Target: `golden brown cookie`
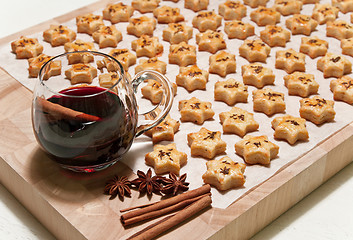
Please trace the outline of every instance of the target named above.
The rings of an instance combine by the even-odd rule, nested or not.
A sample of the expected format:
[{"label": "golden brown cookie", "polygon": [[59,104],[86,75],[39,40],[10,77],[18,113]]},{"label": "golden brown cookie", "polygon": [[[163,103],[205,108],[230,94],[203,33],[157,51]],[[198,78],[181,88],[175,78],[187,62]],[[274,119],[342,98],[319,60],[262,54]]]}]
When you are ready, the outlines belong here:
[{"label": "golden brown cookie", "polygon": [[187,136],[188,145],[190,146],[191,150],[191,155],[194,156],[199,156],[203,157],[207,159],[212,159],[217,155],[224,153],[226,150],[226,144],[221,138],[221,132],[217,131],[211,131],[203,127],[202,127],[199,132],[191,133],[190,132]]},{"label": "golden brown cookie", "polygon": [[235,150],[238,155],[242,156],[247,164],[257,164],[266,165],[270,164],[270,161],[277,156],[279,151],[279,147],[275,144],[269,141],[267,136],[254,136],[246,135],[243,139],[235,144]]},{"label": "golden brown cookie", "polygon": [[280,26],[274,25],[267,25],[264,30],[263,29],[260,33],[260,38],[267,44],[271,47],[279,46],[281,47],[285,47],[287,41],[288,42],[290,39],[291,35],[289,31],[284,29]]},{"label": "golden brown cookie", "polygon": [[12,52],[16,54],[16,58],[19,59],[26,59],[35,57],[40,55],[43,51],[43,47],[38,41],[36,38],[29,38],[22,36],[19,39],[12,42],[11,43]]},{"label": "golden brown cookie", "polygon": [[276,113],[280,113],[285,111],[286,107],[284,100],[284,94],[279,92],[276,92],[269,88],[263,88],[265,89],[258,90],[254,90],[253,93],[253,110],[257,112],[262,112],[269,116],[270,116]]},{"label": "golden brown cookie", "polygon": [[315,58],[319,56],[323,56],[326,54],[328,46],[328,42],[324,40],[322,40],[315,36],[311,37],[302,37],[301,42],[300,48],[300,52],[306,54],[312,58]]},{"label": "golden brown cookie", "polygon": [[353,104],[353,80],[351,77],[347,76],[343,76],[343,77],[336,79],[331,80],[330,84],[330,88],[333,93],[333,96],[334,100],[339,101],[343,101],[349,104]]},{"label": "golden brown cookie", "polygon": [[217,14],[213,11],[203,11],[201,12],[200,12],[194,17],[192,21],[192,25],[196,28],[201,32],[203,32],[209,29],[215,31],[216,31],[219,26],[220,26],[222,21],[222,17]]},{"label": "golden brown cookie", "polygon": [[163,52],[163,45],[159,42],[158,37],[151,37],[147,35],[142,35],[141,37],[137,39],[132,41],[131,44],[132,49],[136,52],[137,57],[145,56],[150,58],[154,57]]},{"label": "golden brown cookie", "polygon": [[226,22],[225,21],[225,25],[224,30],[226,34],[227,34],[229,39],[231,39],[235,38],[243,40],[250,36],[253,36],[255,31],[255,30],[254,26],[248,23],[245,23],[241,21],[237,20],[232,20],[234,21]]},{"label": "golden brown cookie", "polygon": [[180,14],[180,9],[178,8],[173,8],[169,6],[163,6],[153,10],[153,14],[156,19],[157,19],[158,23],[176,23],[182,21],[184,21],[184,16]]},{"label": "golden brown cookie", "polygon": [[176,64],[182,67],[183,67],[196,64],[196,47],[188,44],[184,42],[182,42],[178,44],[174,44],[170,46],[170,52],[168,56],[169,62],[171,64]]},{"label": "golden brown cookie", "polygon": [[135,74],[144,70],[153,70],[159,72],[163,74],[166,74],[166,70],[167,64],[164,62],[157,59],[159,58],[154,57],[153,58],[145,59],[140,59],[139,62],[139,66],[138,64],[135,68]]},{"label": "golden brown cookie", "polygon": [[207,51],[214,54],[215,53],[219,50],[224,49],[226,48],[226,44],[224,38],[223,40],[223,35],[221,32],[210,30],[206,30],[205,32],[196,34],[196,43],[197,43],[199,47],[199,51]]},{"label": "golden brown cookie", "polygon": [[104,73],[99,75],[99,84],[101,87],[108,88],[112,88],[119,80],[120,75],[114,72],[110,72],[108,73]]},{"label": "golden brown cookie", "polygon": [[331,53],[327,52],[324,57],[320,58],[317,62],[317,69],[323,72],[323,74],[325,78],[332,77],[341,77],[344,75],[351,73],[352,69],[352,64],[349,60],[344,57],[337,54]]},{"label": "golden brown cookie", "polygon": [[[94,45],[92,42],[86,42],[82,40],[78,39],[77,40],[73,42],[69,42],[64,45],[65,52],[84,51],[95,50]],[[82,63],[88,63],[93,61],[94,59],[93,55],[90,53],[74,53],[67,56],[69,63],[69,64]]]},{"label": "golden brown cookie", "polygon": [[98,43],[100,48],[113,47],[113,48],[117,47],[118,42],[122,41],[122,35],[120,31],[118,31],[114,25],[108,26],[106,26],[102,25],[97,31],[93,32],[92,36],[95,42]]},{"label": "golden brown cookie", "polygon": [[60,46],[65,44],[65,43],[74,41],[76,38],[76,33],[72,30],[65,26],[61,25],[50,25],[50,28],[46,30],[43,32],[43,36],[44,40],[50,43],[52,47]]},{"label": "golden brown cookie", "polygon": [[157,8],[159,6],[160,0],[133,0],[131,4],[134,9],[137,10],[142,13],[153,12],[153,10]]},{"label": "golden brown cookie", "polygon": [[224,51],[219,51],[218,53],[214,54],[209,57],[209,71],[210,73],[214,73],[219,75],[224,78],[227,74],[236,72],[236,66],[235,55]]},{"label": "golden brown cookie", "polygon": [[339,40],[340,40],[353,37],[353,25],[346,22],[347,21],[341,20],[336,20],[334,21],[330,21],[326,23],[326,36],[331,37],[333,37]]},{"label": "golden brown cookie", "polygon": [[181,167],[187,163],[187,155],[184,153],[177,150],[175,145],[176,144],[172,143],[167,145],[160,145],[158,144],[154,146],[154,151],[150,152],[145,155],[145,161],[147,165],[154,167],[155,173],[158,174],[173,173],[178,175]]},{"label": "golden brown cookie", "polygon": [[104,25],[103,21],[103,17],[98,15],[95,15],[91,13],[83,15],[81,15],[76,17],[77,32],[80,33],[86,33],[90,35],[92,35],[93,32],[97,31],[100,27],[100,26]]},{"label": "golden brown cookie", "polygon": [[242,138],[246,133],[250,132],[255,131],[259,128],[259,124],[254,119],[253,114],[248,112],[248,111],[235,107],[234,107],[229,111],[220,113],[219,116],[223,129],[224,134],[225,133],[233,133],[238,135]]},{"label": "golden brown cookie", "polygon": [[260,6],[266,6],[266,5],[268,1],[269,0],[244,0],[244,2],[243,0],[244,4],[250,6],[252,8],[256,8]]},{"label": "golden brown cookie", "polygon": [[249,61],[250,62],[266,62],[266,60],[270,53],[271,49],[268,45],[267,45],[260,39],[250,40],[248,39],[244,41],[244,42],[239,48],[239,55],[243,57]]},{"label": "golden brown cookie", "polygon": [[335,7],[330,4],[326,3],[327,4],[315,4],[315,6],[313,10],[312,17],[314,19],[320,24],[324,24],[328,22],[329,21],[335,21],[338,16],[339,9]]},{"label": "golden brown cookie", "polygon": [[[136,62],[136,56],[127,49],[114,49],[109,52],[109,55],[113,57],[120,62],[125,71],[127,71],[129,67],[130,66],[135,64]],[[109,69],[108,70],[109,72]]]},{"label": "golden brown cookie", "polygon": [[147,35],[152,36],[153,34],[153,32],[156,27],[156,21],[154,18],[150,18],[145,16],[141,16],[141,17],[134,18],[130,18],[129,21],[129,23],[127,27],[127,33],[133,35],[137,36],[135,37],[140,37],[143,35]]},{"label": "golden brown cookie", "polygon": [[72,85],[79,83],[92,83],[93,79],[97,76],[97,69],[89,64],[77,63],[79,64],[73,64],[70,69],[66,70],[65,72],[65,76],[70,80]]},{"label": "golden brown cookie", "polygon": [[178,75],[176,77],[176,84],[183,87],[189,91],[190,92],[191,92],[198,89],[201,90],[205,90],[206,88],[206,84],[208,81],[209,73],[206,71],[202,70],[196,65],[191,65],[193,66],[184,67],[180,67],[180,71]]},{"label": "golden brown cookie", "polygon": [[103,11],[103,18],[104,20],[108,20],[113,24],[115,24],[121,22],[128,22],[131,16],[133,15],[134,9],[132,6],[123,4],[124,3],[118,2],[120,3],[112,4],[108,4],[104,10]]},{"label": "golden brown cookie", "polygon": [[197,12],[201,10],[207,10],[208,4],[209,4],[209,0],[185,0],[184,6],[185,8],[193,10],[195,12]]},{"label": "golden brown cookie", "polygon": [[217,189],[222,191],[243,186],[245,182],[244,173],[246,165],[242,163],[235,162],[227,156],[217,160],[211,160],[206,162],[207,170],[202,176],[203,180],[205,184],[209,184],[215,186]]},{"label": "golden brown cookie", "polygon": [[162,141],[174,141],[174,134],[179,130],[180,122],[175,120],[170,117],[170,115],[166,115],[168,116],[159,124],[155,127],[145,132],[146,135],[152,138],[153,144],[155,144]]},{"label": "golden brown cookie", "polygon": [[244,17],[245,17],[247,13],[247,9],[246,8],[240,1],[228,0],[226,2],[219,5],[218,11],[220,15],[224,17],[225,20],[240,20]]},{"label": "golden brown cookie", "polygon": [[231,106],[238,102],[242,102],[245,103],[247,102],[248,94],[247,86],[246,86],[241,82],[237,81],[231,78],[225,81],[219,81],[215,83],[214,95],[214,99],[217,101],[222,101],[226,103]]},{"label": "golden brown cookie", "polygon": [[341,44],[340,45],[342,50],[342,54],[349,55],[349,56],[353,56],[353,36],[352,38],[344,39],[341,40]]},{"label": "golden brown cookie", "polygon": [[317,125],[321,124],[325,122],[329,122],[333,121],[335,116],[334,105],[334,101],[324,99],[324,98],[317,96],[315,96],[311,98],[305,98],[300,100],[300,115],[301,117],[314,123]]},{"label": "golden brown cookie", "polygon": [[303,3],[301,1],[291,0],[275,0],[275,3],[273,7],[276,11],[280,12],[283,16],[286,16],[294,14],[299,14],[302,8]]},{"label": "golden brown cookie", "polygon": [[275,66],[276,68],[285,70],[288,74],[292,73],[296,71],[305,71],[305,56],[303,53],[299,53],[293,50],[293,49],[290,49],[286,50],[280,50],[276,52],[276,59]]},{"label": "golden brown cookie", "polygon": [[163,40],[170,42],[170,44],[177,44],[181,42],[186,42],[186,44],[190,38],[191,40],[193,33],[193,28],[189,26],[188,26],[184,23],[169,23],[167,28],[163,30]]},{"label": "golden brown cookie", "polygon": [[259,6],[258,8],[250,13],[251,20],[255,22],[258,26],[275,25],[276,25],[276,23],[280,22],[280,17],[281,17],[280,13],[275,10],[271,8],[267,8],[263,6]]},{"label": "golden brown cookie", "polygon": [[[44,54],[40,54],[39,56],[28,59],[28,63],[29,67],[28,69],[29,73],[29,77],[38,77],[39,72],[42,66],[53,57],[49,56],[48,56]],[[42,74],[43,81],[44,80],[46,80],[52,76],[60,75],[61,73],[61,61],[59,60],[53,60],[49,65],[47,68],[47,72]]]},{"label": "golden brown cookie", "polygon": [[338,8],[342,13],[352,12],[353,10],[353,1],[351,0],[332,0],[332,4],[333,6]]},{"label": "golden brown cookie", "polygon": [[273,73],[272,69],[265,67],[259,63],[254,63],[247,65],[243,65],[241,69],[242,69],[242,75],[244,84],[255,86],[255,87],[260,88],[264,87],[266,85],[271,85],[273,84],[275,80],[275,76]]},{"label": "golden brown cookie", "polygon": [[316,20],[312,19],[311,16],[300,14],[294,14],[293,17],[288,18],[286,21],[286,27],[291,31],[293,35],[297,34],[301,34],[309,36],[316,28],[318,24]]},{"label": "golden brown cookie", "polygon": [[190,98],[192,99],[179,101],[179,109],[181,116],[180,120],[183,122],[193,122],[200,125],[204,123],[204,121],[211,119],[212,119],[215,113],[212,109],[212,104],[209,102],[203,102],[195,97]]},{"label": "golden brown cookie", "polygon": [[[141,88],[141,92],[143,97],[150,100],[153,104],[157,104],[161,102],[163,95],[163,89],[160,83],[152,79],[148,79],[144,81],[147,82],[147,85],[146,85]],[[172,86],[174,95],[176,95],[177,91],[177,87],[175,83],[172,83]]]},{"label": "golden brown cookie", "polygon": [[291,74],[284,76],[285,85],[288,89],[288,94],[291,95],[295,95],[303,97],[308,97],[308,96],[313,94],[317,94],[319,86],[319,85],[314,79],[314,75],[300,72],[295,72]]},{"label": "golden brown cookie", "polygon": [[277,139],[281,139],[285,140],[290,144],[292,145],[298,141],[307,141],[309,138],[308,132],[306,128],[306,120],[302,118],[298,117],[294,117],[289,115],[284,115],[286,116],[278,117],[274,118],[271,123],[272,127],[275,131],[274,134],[274,138]]}]

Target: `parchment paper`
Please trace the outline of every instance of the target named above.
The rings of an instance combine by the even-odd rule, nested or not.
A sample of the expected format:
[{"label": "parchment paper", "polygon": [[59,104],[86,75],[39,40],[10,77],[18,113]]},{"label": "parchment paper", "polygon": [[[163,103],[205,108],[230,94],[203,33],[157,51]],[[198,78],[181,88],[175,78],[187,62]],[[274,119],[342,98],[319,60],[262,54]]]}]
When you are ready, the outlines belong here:
[{"label": "parchment paper", "polygon": [[[269,167],[257,165],[249,166],[245,169],[246,182],[244,187],[222,192],[212,187],[213,207],[225,208],[252,188],[270,177],[284,165],[296,159],[304,153],[315,147],[318,143],[346,125],[353,120],[352,106],[342,102],[335,102],[336,117],[334,122],[318,126],[308,121],[307,126],[310,138],[308,142],[299,142],[293,146],[284,141],[274,140],[273,135],[274,131],[271,127],[272,119],[284,114],[276,114],[270,118],[262,113],[254,112],[254,118],[260,125],[258,131],[250,133],[250,135],[267,135],[269,139],[280,147],[278,157],[272,161]],[[242,81],[241,72],[241,66],[249,62],[245,59],[239,56],[238,48],[244,41],[236,39],[229,40],[226,34],[224,34],[228,51],[236,55],[237,69],[236,73],[230,74],[223,78],[215,74],[210,74],[206,91],[198,90],[189,93],[182,87],[178,87],[178,91],[170,114],[172,118],[179,120],[178,101],[195,97],[203,101],[208,101],[212,102],[215,113],[214,119],[207,121],[201,126],[187,122],[181,124],[180,129],[175,136],[175,141],[178,150],[188,154],[188,163],[181,170],[181,174],[188,173],[187,179],[190,183],[190,190],[203,185],[202,175],[206,170],[206,159],[190,156],[190,149],[187,145],[186,135],[191,132],[198,132],[202,126],[212,131],[223,131],[219,119],[219,113],[230,110],[231,106],[224,103],[214,101],[214,83],[230,78]],[[300,97],[294,96],[288,96],[288,92],[284,84],[283,76],[287,75],[285,71],[275,69],[275,51],[292,48],[299,52],[300,43],[302,35],[291,35],[291,41],[284,47],[273,47],[265,65],[273,70],[276,76],[275,84],[267,87],[285,94],[286,113],[295,116],[299,116],[299,103]],[[0,66],[26,87],[33,90],[36,79],[28,77],[28,65],[27,60],[16,60],[9,43],[0,48]],[[153,149],[152,143],[148,137],[140,135],[135,141],[130,151],[123,160],[135,173],[138,169],[145,171],[149,168],[144,161],[144,155]],[[322,73],[316,69],[316,62],[320,57],[313,60],[306,55],[306,72],[315,75],[315,79],[320,85],[318,94],[327,99],[334,99],[329,87],[329,83],[333,78],[324,79]],[[329,41],[329,52],[341,54],[340,42],[336,39],[326,37],[326,25],[319,25],[311,35]],[[235,154],[234,144],[242,139],[238,136],[233,134],[222,134],[222,139],[227,142],[227,149],[226,154],[235,161],[243,162],[242,158]],[[184,0],[177,3],[169,1],[162,1],[160,5],[167,5],[180,8],[186,20],[188,26],[192,26],[192,19],[197,13],[183,8]],[[63,46],[52,48],[49,43],[43,41],[42,31],[29,36],[38,38],[44,47],[43,53],[53,56],[64,52]],[[126,29],[127,23],[119,23],[115,26],[123,33],[123,41],[118,44],[118,48],[127,48],[131,50],[131,42],[137,38],[127,34]],[[162,40],[162,32],[168,24],[158,24],[153,35],[158,36],[164,47],[164,53],[159,59],[168,63],[169,43]],[[211,54],[207,52],[197,52],[197,64],[201,69],[208,70],[209,64],[208,59]],[[248,86],[249,94],[248,103],[238,103],[234,105],[253,113],[252,92],[256,87]],[[179,66],[172,64],[167,64],[167,77],[175,83],[175,77],[179,72]],[[260,36],[260,32],[265,27],[259,27],[250,20],[250,12],[254,10],[247,6],[247,16],[242,20],[255,26],[255,38]],[[306,4],[300,13],[310,15],[315,4]],[[215,10],[218,14],[218,4],[225,1],[215,1],[211,0],[208,10]],[[77,39],[94,42],[92,38],[86,34],[78,34]],[[64,24],[76,31],[75,18]],[[195,36],[199,31],[193,28],[193,37],[188,43],[196,46]],[[339,18],[350,22],[350,15],[339,12]],[[277,24],[285,28],[285,20],[291,16],[281,17],[281,22]],[[108,53],[112,48],[101,49],[95,44],[97,50]],[[129,72],[133,77],[135,66],[130,66]],[[139,12],[135,11],[133,17],[141,16]],[[224,33],[224,21],[219,29]],[[270,8],[273,4],[273,0],[266,5]],[[94,13],[101,15],[101,8]],[[69,85],[68,81],[63,81],[63,85]],[[121,1],[129,5],[131,1]],[[105,21],[105,25],[110,25],[110,21]],[[348,59],[352,62],[352,57],[344,56]],[[217,160],[225,155],[216,156]],[[146,16],[153,17],[151,12]],[[320,3],[330,2],[326,0]],[[167,144],[167,141],[160,144]]]}]

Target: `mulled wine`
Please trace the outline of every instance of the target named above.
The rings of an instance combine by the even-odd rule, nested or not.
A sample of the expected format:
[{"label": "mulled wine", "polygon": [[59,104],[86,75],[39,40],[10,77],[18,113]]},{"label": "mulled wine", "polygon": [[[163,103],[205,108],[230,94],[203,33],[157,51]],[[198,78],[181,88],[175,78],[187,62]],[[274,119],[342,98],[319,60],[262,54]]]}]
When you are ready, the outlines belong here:
[{"label": "mulled wine", "polygon": [[100,87],[88,86],[73,87],[63,90],[58,94],[46,99],[37,97],[34,103],[33,124],[36,137],[42,148],[54,158],[52,159],[61,164],[67,166],[91,166],[104,164],[115,160],[123,155],[130,147],[133,141],[137,119],[133,109],[126,107],[120,98],[115,92]]}]

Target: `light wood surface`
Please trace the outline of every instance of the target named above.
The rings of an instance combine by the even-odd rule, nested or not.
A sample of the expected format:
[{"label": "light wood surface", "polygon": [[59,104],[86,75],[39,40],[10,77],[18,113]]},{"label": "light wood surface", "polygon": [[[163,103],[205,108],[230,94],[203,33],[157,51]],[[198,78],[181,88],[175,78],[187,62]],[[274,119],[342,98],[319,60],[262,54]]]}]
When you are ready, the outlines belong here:
[{"label": "light wood surface", "polygon": [[[22,204],[28,209],[59,239],[116,239],[125,238],[149,224],[145,224],[129,229],[125,229],[121,226],[119,209],[134,205],[146,203],[147,198],[138,198],[137,193],[133,192],[132,198],[124,201],[109,201],[107,196],[101,194],[105,181],[114,174],[127,175],[134,174],[127,167],[120,163],[104,171],[90,175],[72,173],[61,169],[49,160],[39,148],[33,136],[30,117],[31,93],[1,69],[0,74],[0,157],[0,180],[6,188],[10,190]],[[303,153],[302,157],[284,167],[272,177],[250,191],[226,209],[211,208],[174,229],[161,237],[161,239],[175,239],[175,237],[189,239],[245,239],[250,237],[324,182],[351,161],[353,154],[353,125],[351,124],[334,134],[308,153]],[[20,36],[43,30],[50,23],[59,23],[64,22],[79,14],[89,12],[106,5],[108,1],[102,1],[86,7],[0,40],[0,44],[5,44]]]}]

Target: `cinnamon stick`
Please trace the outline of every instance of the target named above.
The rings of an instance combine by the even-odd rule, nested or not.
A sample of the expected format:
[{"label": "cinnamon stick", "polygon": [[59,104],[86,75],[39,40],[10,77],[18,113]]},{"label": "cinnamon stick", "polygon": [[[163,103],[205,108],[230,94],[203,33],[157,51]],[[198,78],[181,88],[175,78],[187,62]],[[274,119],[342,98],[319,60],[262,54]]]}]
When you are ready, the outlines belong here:
[{"label": "cinnamon stick", "polygon": [[211,189],[209,184],[206,184],[199,188],[192,190],[189,191],[168,199],[162,200],[151,205],[146,207],[129,212],[122,215],[121,216],[121,221],[123,222],[131,218],[133,218],[140,215],[154,211],[165,208],[178,203],[187,199],[194,198],[207,193],[210,193],[210,189]]},{"label": "cinnamon stick", "polygon": [[198,200],[203,197],[207,195],[210,195],[210,193],[206,193],[206,194],[195,197],[196,198],[187,199],[178,203],[165,208],[159,210],[153,211],[134,217],[124,220],[122,220],[122,223],[124,227],[128,226],[135,223],[143,221],[170,213],[177,210],[185,207]]},{"label": "cinnamon stick", "polygon": [[81,112],[73,110],[69,108],[51,102],[43,98],[37,98],[36,101],[38,105],[42,108],[42,111],[47,113],[52,117],[56,119],[61,119],[74,120],[86,122],[97,121],[102,120],[99,117]]},{"label": "cinnamon stick", "polygon": [[170,217],[166,219],[162,219],[165,221],[159,221],[158,224],[154,224],[154,226],[149,226],[141,231],[139,235],[135,234],[131,237],[128,239],[133,240],[142,240],[151,239],[157,236],[175,226],[207,207],[211,205],[212,201],[210,195],[208,195],[203,197],[177,213],[173,216]]}]

